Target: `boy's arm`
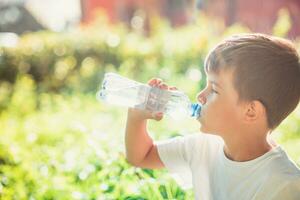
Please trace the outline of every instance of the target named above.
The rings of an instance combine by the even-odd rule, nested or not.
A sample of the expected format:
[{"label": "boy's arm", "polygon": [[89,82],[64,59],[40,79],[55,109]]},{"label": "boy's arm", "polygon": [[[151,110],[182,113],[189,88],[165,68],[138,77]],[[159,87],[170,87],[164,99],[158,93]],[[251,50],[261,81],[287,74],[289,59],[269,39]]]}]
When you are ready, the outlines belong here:
[{"label": "boy's arm", "polygon": [[[125,136],[126,154],[126,158],[129,163],[135,166],[143,168],[156,169],[163,168],[164,166],[158,154],[157,148],[150,136],[148,135],[147,128],[147,119],[145,119],[145,114],[141,111],[129,108],[128,112],[126,130]],[[158,121],[162,119],[162,115],[156,115],[151,118]]]},{"label": "boy's arm", "polygon": [[[130,108],[128,110],[125,138],[126,153],[126,157],[127,161],[133,165],[138,167],[154,169],[163,168],[164,166],[158,154],[157,148],[147,131],[147,119],[153,119],[159,122],[163,117],[163,113],[152,113],[148,111],[144,111],[136,109]],[[149,81],[148,84],[153,87],[158,87],[161,89],[168,89],[168,86],[162,82],[162,80],[154,78]]]}]

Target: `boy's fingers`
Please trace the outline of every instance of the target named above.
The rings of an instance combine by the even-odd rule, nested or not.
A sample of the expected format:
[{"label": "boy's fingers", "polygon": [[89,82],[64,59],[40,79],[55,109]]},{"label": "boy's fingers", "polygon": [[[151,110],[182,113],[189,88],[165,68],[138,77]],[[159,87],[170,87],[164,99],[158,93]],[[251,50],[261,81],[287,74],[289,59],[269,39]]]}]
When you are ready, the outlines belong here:
[{"label": "boy's fingers", "polygon": [[166,84],[162,82],[159,86],[160,89],[168,89],[168,88],[167,84]]},{"label": "boy's fingers", "polygon": [[157,78],[156,81],[155,85],[157,86],[161,84],[162,80],[162,79]]},{"label": "boy's fingers", "polygon": [[148,84],[151,86],[155,86],[161,83],[162,81],[162,79],[156,78],[152,78],[149,82],[148,80]]},{"label": "boy's fingers", "polygon": [[149,80],[148,83],[148,84],[152,86],[156,81],[156,78],[153,78]]},{"label": "boy's fingers", "polygon": [[173,87],[169,87],[169,90],[178,90],[177,87],[171,86]]},{"label": "boy's fingers", "polygon": [[157,116],[156,116],[155,120],[158,121],[162,120],[163,116],[164,115],[159,115]]},{"label": "boy's fingers", "polygon": [[160,121],[163,117],[163,113],[161,112],[155,112],[153,113],[152,114],[152,119],[157,120],[155,121]]}]

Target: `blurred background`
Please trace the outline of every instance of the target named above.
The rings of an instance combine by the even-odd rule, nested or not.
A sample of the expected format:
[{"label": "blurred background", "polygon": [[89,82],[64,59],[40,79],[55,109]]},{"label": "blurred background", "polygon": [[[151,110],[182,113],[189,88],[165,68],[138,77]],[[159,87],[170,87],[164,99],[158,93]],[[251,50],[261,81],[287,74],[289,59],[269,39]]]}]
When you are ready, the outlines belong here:
[{"label": "blurred background", "polygon": [[[300,0],[271,0],[267,1],[255,0],[143,0],[60,0],[0,0],[0,199],[137,199],[193,199],[193,192],[179,187],[165,170],[151,170],[135,168],[129,165],[124,158],[124,133],[127,109],[104,104],[96,100],[96,94],[105,72],[115,72],[127,77],[144,83],[153,77],[158,77],[182,90],[194,101],[197,93],[205,84],[203,62],[208,51],[224,38],[235,33],[258,32],[270,34],[291,39],[300,49]],[[300,106],[275,130],[274,137],[286,150],[294,161],[300,166]],[[199,124],[188,118],[177,123],[166,116],[161,122],[149,122],[148,129],[153,139],[158,140],[199,131]]]}]

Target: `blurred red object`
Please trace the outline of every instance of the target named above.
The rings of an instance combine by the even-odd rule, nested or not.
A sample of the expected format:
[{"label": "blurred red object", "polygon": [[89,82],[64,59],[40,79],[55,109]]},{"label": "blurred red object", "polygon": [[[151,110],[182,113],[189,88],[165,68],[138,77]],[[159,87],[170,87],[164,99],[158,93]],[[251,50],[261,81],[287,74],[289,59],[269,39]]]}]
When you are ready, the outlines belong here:
[{"label": "blurred red object", "polygon": [[272,0],[268,1],[258,0],[253,0],[249,1],[243,0],[181,0],[177,1],[173,0],[99,0],[81,0],[82,10],[82,23],[88,23],[93,20],[95,11],[100,8],[105,11],[111,23],[122,21],[126,22],[129,24],[136,10],[143,10],[148,18],[155,14],[156,14],[166,17],[171,23],[171,25],[176,26],[182,25],[190,22],[192,17],[192,9],[199,5],[199,9],[211,16],[223,18],[227,26],[237,22],[245,25],[255,32],[272,33],[272,29],[278,17],[278,13],[280,9],[285,8],[288,10],[291,18],[292,26],[288,34],[289,37],[295,37],[300,35],[300,0]]},{"label": "blurred red object", "polygon": [[288,34],[289,37],[295,37],[300,35],[300,0],[272,0],[268,1],[258,0],[253,0],[249,1],[243,0],[212,0],[207,2],[203,7],[206,13],[212,16],[216,16],[221,17],[225,20],[226,25],[228,26],[236,22],[238,22],[245,25],[255,32],[272,33],[272,29],[278,17],[279,10],[283,8],[287,9],[290,15],[291,19],[292,25],[291,29]]}]

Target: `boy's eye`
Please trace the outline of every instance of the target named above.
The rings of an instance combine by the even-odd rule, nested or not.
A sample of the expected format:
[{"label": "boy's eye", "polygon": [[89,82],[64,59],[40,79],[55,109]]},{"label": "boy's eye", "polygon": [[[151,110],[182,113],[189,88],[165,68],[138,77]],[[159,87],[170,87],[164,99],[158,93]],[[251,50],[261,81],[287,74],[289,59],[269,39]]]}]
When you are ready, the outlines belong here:
[{"label": "boy's eye", "polygon": [[216,90],[212,89],[211,88],[211,92],[214,93],[218,94],[218,92]]}]

